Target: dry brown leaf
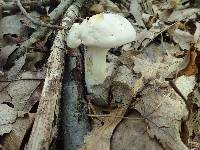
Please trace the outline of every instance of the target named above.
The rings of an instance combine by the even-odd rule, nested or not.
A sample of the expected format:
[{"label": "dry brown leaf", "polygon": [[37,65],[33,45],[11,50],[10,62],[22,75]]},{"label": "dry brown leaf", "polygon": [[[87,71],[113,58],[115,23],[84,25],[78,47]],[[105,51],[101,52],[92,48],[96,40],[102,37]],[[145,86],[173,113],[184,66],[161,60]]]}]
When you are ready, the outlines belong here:
[{"label": "dry brown leaf", "polygon": [[6,104],[0,104],[0,134],[1,136],[6,133],[8,133],[12,130],[13,126],[12,123],[15,122],[15,121],[17,117],[17,111],[13,110],[15,109],[10,107]]},{"label": "dry brown leaf", "polygon": [[146,46],[149,42],[151,40],[154,38],[154,33],[149,31],[150,30],[145,29],[143,30],[137,35],[136,40],[136,44],[134,46],[137,50],[138,48]]},{"label": "dry brown leaf", "polygon": [[[174,57],[174,53],[178,52],[176,51],[180,51],[179,48],[179,47],[163,42],[163,44],[158,45],[153,43],[144,49],[144,53],[134,56],[133,61],[134,59],[134,65],[133,69],[135,73],[140,73],[142,74],[142,78],[146,80],[150,80],[157,79],[155,80],[165,81],[166,78],[168,78],[173,75],[172,79],[174,76],[175,78],[176,71],[180,68],[178,67],[182,64],[183,60],[182,58],[178,58]],[[167,52],[167,56],[166,54]]]},{"label": "dry brown leaf", "polygon": [[198,72],[198,66],[197,68],[196,61],[197,53],[194,51],[191,50],[189,51],[188,52],[182,65],[177,73],[177,77],[178,76],[184,75],[189,76],[198,74],[199,70]]},{"label": "dry brown leaf", "polygon": [[8,86],[4,86],[4,88],[0,93],[0,102],[9,102],[13,104],[15,109],[16,110],[21,111],[25,111],[25,112],[29,111],[32,107],[34,105],[32,101],[29,101],[30,96],[31,96],[40,83],[42,81],[32,80],[21,80],[17,81],[14,81],[8,84],[6,85]]},{"label": "dry brown leaf", "polygon": [[16,35],[16,36],[20,36],[22,27],[22,25],[20,21],[20,15],[10,15],[12,16],[3,17],[0,21],[0,27],[1,31],[0,34],[0,39],[3,39],[3,36],[7,34]]},{"label": "dry brown leaf", "polygon": [[0,54],[0,71],[4,72],[3,71],[3,67],[6,63],[9,56],[17,47],[17,45],[15,44],[13,45],[8,45],[2,48],[1,47]]},{"label": "dry brown leaf", "polygon": [[136,21],[137,24],[142,27],[146,27],[145,26],[142,19],[142,12],[143,14],[142,8],[138,0],[133,0],[135,1],[131,1],[130,8],[130,12],[134,17]]},{"label": "dry brown leaf", "polygon": [[0,91],[4,91],[2,90],[8,86],[10,82],[0,82]]},{"label": "dry brown leaf", "polygon": [[146,80],[160,79],[162,80],[169,75],[178,68],[179,64],[181,61],[182,60],[174,57],[173,56],[172,52],[175,52],[176,48],[175,50],[176,47],[173,46],[168,44],[165,44],[166,52],[169,54],[167,55],[166,55],[162,53],[163,49],[162,48],[162,43],[161,45],[151,44],[145,50],[143,54],[140,54],[134,57],[134,65],[133,70],[137,73],[141,73],[143,78]]},{"label": "dry brown leaf", "polygon": [[[181,120],[187,118],[188,112],[186,108],[186,105],[183,99],[169,86],[168,82],[165,81],[167,77],[177,70],[182,62],[183,62],[183,58],[177,58],[173,56],[176,51],[179,51],[179,48],[164,42],[162,44],[158,45],[152,43],[147,47],[143,53],[135,56],[134,61],[135,67],[134,65],[133,70],[137,73],[141,73],[144,82],[146,86],[140,91],[140,95],[141,95],[140,99],[136,103],[134,108],[139,111],[144,118],[145,118],[148,123],[149,127],[147,131],[151,137],[156,137],[160,142],[164,148],[169,149],[179,149],[177,150],[187,149],[187,147],[183,144],[181,140],[179,131],[181,126]],[[188,86],[184,87],[191,92]],[[140,80],[139,85],[142,84]],[[186,84],[188,83],[184,81]]]},{"label": "dry brown leaf", "polygon": [[84,150],[110,150],[110,141],[114,130],[119,123],[123,118],[127,110],[127,108],[123,107],[119,108],[117,108],[110,113],[108,117],[103,118],[104,122],[103,126],[100,127],[96,129],[93,129],[89,135],[85,140],[85,144],[83,145],[81,149]]},{"label": "dry brown leaf", "polygon": [[179,22],[176,23],[176,24],[170,27],[167,31],[172,39],[174,34],[174,33],[176,29],[179,29],[184,31],[185,29],[186,31],[186,27],[185,23]]},{"label": "dry brown leaf", "polygon": [[188,32],[178,29],[175,29],[173,37],[173,40],[180,45],[180,47],[184,50],[189,50],[190,48],[190,43],[194,42],[193,41],[193,37],[194,39],[193,35],[192,35]]},{"label": "dry brown leaf", "polygon": [[164,10],[172,10],[176,8],[177,2],[175,2],[180,0],[167,0],[167,1],[161,4],[161,8]]},{"label": "dry brown leaf", "polygon": [[26,110],[24,106],[27,105],[29,99],[33,92],[38,86],[40,83],[40,81],[30,80],[18,80],[20,81],[15,81],[11,83],[10,84],[7,91],[8,91],[9,94],[12,98],[12,102],[15,108],[15,110],[22,111],[27,111],[33,106],[31,106],[28,108],[27,106]]},{"label": "dry brown leaf", "polygon": [[[187,8],[190,4],[191,3],[193,2],[186,0],[167,0],[166,3],[163,4],[162,9],[169,9],[173,10],[171,9],[177,10]],[[168,6],[165,6],[166,5]]]},{"label": "dry brown leaf", "polygon": [[121,11],[117,5],[110,0],[100,0],[100,4],[104,5],[106,9],[106,11],[109,11],[117,13],[121,12]]},{"label": "dry brown leaf", "polygon": [[[191,94],[190,92],[189,99],[187,100],[189,100],[192,113],[191,112],[191,116],[187,122],[187,124],[189,131],[189,136],[192,137],[193,140],[191,141],[192,140],[188,141],[191,143],[192,141],[194,142],[198,142],[199,144],[200,140],[199,138],[200,136],[200,113],[199,109],[200,105],[200,98],[199,83],[196,83],[195,85],[195,89],[193,86],[193,90]],[[187,84],[186,86],[188,86]],[[190,84],[189,86],[191,86]]]},{"label": "dry brown leaf", "polygon": [[148,122],[149,127],[147,131],[151,137],[155,137],[158,139],[165,149],[187,150],[187,147],[183,144],[181,140],[180,135],[181,120],[186,118],[188,114],[188,112],[186,106],[183,99],[166,83],[162,82],[156,82],[156,81],[149,86],[141,92],[141,96],[140,100],[136,105],[135,109],[140,112],[143,117],[146,118],[146,122]]},{"label": "dry brown leaf", "polygon": [[27,113],[26,116],[22,118],[18,118],[14,124],[13,122],[13,128],[11,132],[9,134],[5,135],[2,141],[2,143],[1,143],[4,149],[13,150],[20,150],[18,149],[23,148],[23,145],[21,145],[26,143],[23,143],[23,139],[24,140],[26,141],[25,136],[28,132],[28,129],[29,131],[33,123],[33,119],[34,119],[33,117],[29,117]]},{"label": "dry brown leaf", "polygon": [[189,8],[187,9],[177,10],[175,11],[169,16],[168,21],[171,22],[180,21],[186,18],[190,18],[191,20],[191,18],[195,19],[196,17],[196,13],[200,11],[199,10],[198,8]]},{"label": "dry brown leaf", "polygon": [[23,56],[16,60],[15,59],[14,65],[10,70],[6,72],[7,77],[9,80],[13,80],[16,79],[25,63],[26,57],[26,55],[23,55]]},{"label": "dry brown leaf", "polygon": [[188,127],[186,123],[187,122],[182,122],[181,129],[181,138],[184,144],[187,145],[188,145],[189,136],[189,132]]},{"label": "dry brown leaf", "polygon": [[116,150],[120,150],[124,149],[129,150],[163,150],[162,146],[157,142],[157,140],[150,137],[149,136],[147,130],[148,126],[145,122],[143,118],[139,114],[137,111],[132,111],[116,128],[112,138],[111,145],[111,149]]},{"label": "dry brown leaf", "polygon": [[159,62],[155,62],[155,63],[148,59],[141,58],[135,57],[135,63],[134,61],[135,65],[134,68],[133,68],[136,73],[140,73],[140,72],[142,73],[142,77],[145,79],[155,79],[156,77],[157,72],[158,74],[158,70],[160,66],[161,65],[163,64]]},{"label": "dry brown leaf", "polygon": [[168,10],[163,10],[159,15],[159,19],[165,22],[167,22],[168,19],[172,12],[172,10],[170,9],[166,9]]},{"label": "dry brown leaf", "polygon": [[36,88],[32,93],[30,97],[27,101],[24,107],[24,112],[25,110],[30,112],[32,113],[35,113],[37,110],[37,106],[36,108],[32,107],[38,102],[39,102],[39,99],[40,101],[43,86],[43,82],[42,84],[39,84],[37,88],[36,86]]},{"label": "dry brown leaf", "polygon": [[157,17],[147,14],[143,13],[142,16],[144,22],[146,26],[146,28],[151,28],[156,21],[157,19]]},{"label": "dry brown leaf", "polygon": [[200,35],[200,23],[198,22],[195,23],[196,26],[196,30],[194,34],[194,36],[193,43],[197,43],[199,39]]},{"label": "dry brown leaf", "polygon": [[12,105],[12,99],[8,94],[6,90],[4,90],[0,92],[0,97],[1,95],[0,102],[1,103],[11,103]]},{"label": "dry brown leaf", "polygon": [[157,21],[153,23],[152,26],[149,30],[145,29],[140,32],[137,36],[135,41],[137,42],[134,44],[134,48],[138,50],[138,49],[142,49],[143,51],[143,48],[147,47],[156,37],[169,28],[169,25],[164,24],[162,21],[158,20],[155,20]]},{"label": "dry brown leaf", "polygon": [[95,4],[90,7],[90,11],[95,13],[96,14],[105,12],[110,11],[108,12],[113,12],[117,13],[121,12],[121,11],[117,5],[110,0],[99,0],[101,1],[97,4]]},{"label": "dry brown leaf", "polygon": [[176,77],[175,84],[176,86],[184,97],[186,99],[188,99],[188,95],[192,92],[193,92],[195,84],[196,84],[196,79],[194,75],[188,76],[183,75],[181,76],[177,78]]},{"label": "dry brown leaf", "polygon": [[27,53],[26,56],[26,62],[23,67],[25,70],[32,71],[36,71],[37,70],[36,66],[36,62],[37,63],[45,59],[45,53],[39,52],[33,52],[31,53]]},{"label": "dry brown leaf", "polygon": [[95,4],[90,7],[90,11],[95,13],[96,14],[100,13],[105,12],[105,9],[103,5],[101,4]]},{"label": "dry brown leaf", "polygon": [[42,68],[41,70],[37,71],[28,71],[22,72],[18,78],[19,79],[28,79],[37,80],[41,80],[45,79],[46,72],[46,68]]}]

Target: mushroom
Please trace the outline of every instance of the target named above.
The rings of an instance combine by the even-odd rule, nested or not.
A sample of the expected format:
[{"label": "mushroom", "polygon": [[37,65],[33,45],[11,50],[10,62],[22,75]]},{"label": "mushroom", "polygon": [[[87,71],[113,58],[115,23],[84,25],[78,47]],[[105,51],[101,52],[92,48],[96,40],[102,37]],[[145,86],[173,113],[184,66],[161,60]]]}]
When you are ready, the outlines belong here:
[{"label": "mushroom", "polygon": [[102,13],[93,16],[89,18],[89,20],[85,19],[81,24],[74,23],[68,34],[67,39],[67,44],[70,48],[74,48],[78,47],[81,43],[87,46],[87,49],[85,53],[85,80],[88,91],[90,94],[92,86],[98,85],[103,83],[107,76],[108,70],[106,63],[106,56],[109,49],[123,45],[130,42],[134,41],[136,36],[136,32],[131,24],[127,19],[122,16],[116,14],[106,13]]}]

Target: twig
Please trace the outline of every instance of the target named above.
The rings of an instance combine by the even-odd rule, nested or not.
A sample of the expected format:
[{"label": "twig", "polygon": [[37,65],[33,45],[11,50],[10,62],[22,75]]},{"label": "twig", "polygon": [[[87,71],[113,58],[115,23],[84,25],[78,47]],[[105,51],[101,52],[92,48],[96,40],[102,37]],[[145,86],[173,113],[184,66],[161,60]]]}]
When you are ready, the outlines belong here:
[{"label": "twig", "polygon": [[127,117],[120,116],[106,115],[98,115],[88,114],[88,116],[93,117],[98,117],[96,118],[101,117],[115,117],[124,119],[133,120],[144,120],[147,118],[141,118]]},{"label": "twig", "polygon": [[[170,28],[177,24],[179,21],[177,21],[172,24],[166,27],[155,35],[155,36],[146,43],[141,50],[142,51],[150,44],[151,44],[152,41],[161,34],[168,30]],[[185,19],[186,19],[186,18],[185,17]]]},{"label": "twig", "polygon": [[[19,59],[25,55],[27,49],[32,46],[32,45],[40,40],[45,36],[47,32],[50,32],[50,28],[44,27],[39,27],[38,30],[33,33],[29,39],[19,44],[21,45],[9,56],[10,63],[12,64],[8,64],[8,66],[16,63],[18,59]],[[49,16],[51,21],[53,21],[50,23],[54,23],[63,13],[69,6],[72,2],[74,0],[66,0],[62,2],[49,14]],[[20,73],[16,71],[14,75],[13,73],[13,76],[17,76],[18,73]]]},{"label": "twig", "polygon": [[23,7],[20,1],[21,0],[16,0],[17,5],[23,14],[34,24],[39,26],[52,28],[63,29],[64,27],[56,25],[54,25],[46,23],[43,22],[35,19],[30,16],[29,13],[27,13],[25,9]]},{"label": "twig", "polygon": [[[41,0],[43,1],[33,0],[35,1],[30,1],[26,2],[28,1],[23,1],[21,2],[23,6],[27,9],[35,8],[38,7],[51,5],[50,1],[52,0]],[[12,1],[14,2],[5,2],[2,6],[2,10],[5,11],[9,11],[7,10],[12,11],[18,11],[19,9],[19,8],[16,3],[16,1]],[[59,1],[61,0],[56,0],[57,3],[61,2]]]},{"label": "twig", "polygon": [[[29,141],[27,147],[28,150],[39,150],[48,149],[54,135],[54,131],[56,124],[57,120],[55,119],[58,117],[59,103],[62,84],[62,77],[64,65],[64,58],[65,50],[64,52],[65,46],[64,37],[66,32],[64,30],[60,30],[57,34],[52,47],[51,46],[51,51],[52,51],[48,60],[48,64],[46,76],[42,93],[39,105],[37,112],[37,114],[33,127]],[[65,26],[70,27],[71,23],[69,23],[69,19],[72,23],[77,17],[77,15],[73,13],[78,11],[79,9],[83,4],[85,0],[78,0],[78,1],[72,4],[67,11],[64,16],[62,20],[62,26]]]},{"label": "twig", "polygon": [[193,15],[195,14],[190,14],[192,15],[186,16],[180,20],[177,21],[170,25],[166,27],[155,35],[155,36],[146,43],[147,44],[142,47],[144,48],[141,48],[141,52],[142,51],[150,44],[151,44],[152,41],[161,34],[162,34],[170,28],[177,24],[178,23],[192,16]]}]

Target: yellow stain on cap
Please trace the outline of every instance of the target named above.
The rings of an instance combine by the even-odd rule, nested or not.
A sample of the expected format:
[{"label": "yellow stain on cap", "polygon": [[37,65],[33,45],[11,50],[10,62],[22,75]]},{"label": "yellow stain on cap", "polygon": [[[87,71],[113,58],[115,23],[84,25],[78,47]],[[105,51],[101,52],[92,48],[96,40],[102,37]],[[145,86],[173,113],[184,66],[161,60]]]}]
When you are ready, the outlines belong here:
[{"label": "yellow stain on cap", "polygon": [[102,21],[104,18],[103,14],[101,13],[102,14],[97,14],[89,18],[88,22],[92,24],[98,23]]}]

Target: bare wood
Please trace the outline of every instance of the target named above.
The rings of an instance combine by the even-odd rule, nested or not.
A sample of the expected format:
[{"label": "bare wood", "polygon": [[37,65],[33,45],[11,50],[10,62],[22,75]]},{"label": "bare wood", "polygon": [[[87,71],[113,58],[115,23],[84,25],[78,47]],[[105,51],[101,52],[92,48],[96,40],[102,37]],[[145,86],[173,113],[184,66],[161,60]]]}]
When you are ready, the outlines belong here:
[{"label": "bare wood", "polygon": [[[60,30],[57,35],[54,41],[54,43],[51,49],[52,51],[48,60],[48,67],[44,85],[40,102],[38,109],[36,118],[33,127],[31,135],[28,144],[26,148],[29,150],[34,150],[49,149],[49,146],[51,142],[55,132],[54,131],[56,124],[56,119],[58,115],[59,106],[58,103],[59,103],[62,84],[62,77],[64,65],[64,59],[65,49],[64,40],[65,32],[64,30]],[[67,27],[71,26],[71,22],[75,20],[77,18],[79,9],[83,4],[85,0],[78,0],[69,7],[62,20],[62,26],[67,26]]]}]

